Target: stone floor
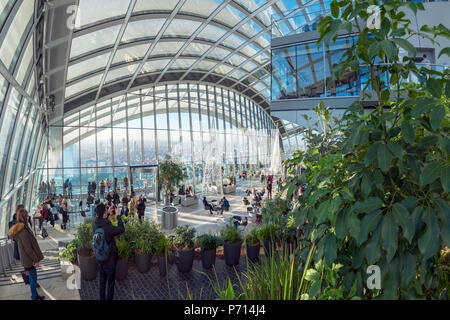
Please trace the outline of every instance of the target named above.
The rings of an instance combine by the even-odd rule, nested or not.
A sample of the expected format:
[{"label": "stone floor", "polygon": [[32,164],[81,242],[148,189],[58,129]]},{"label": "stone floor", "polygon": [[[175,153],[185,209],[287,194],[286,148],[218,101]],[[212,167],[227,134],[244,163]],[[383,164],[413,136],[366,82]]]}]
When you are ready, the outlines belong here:
[{"label": "stone floor", "polygon": [[[137,300],[146,299],[185,299],[190,297],[196,299],[210,299],[215,297],[210,280],[221,282],[229,276],[233,283],[237,284],[236,271],[232,268],[226,266],[223,259],[217,258],[215,269],[207,271],[203,269],[199,260],[195,260],[193,270],[187,274],[182,274],[178,272],[176,265],[169,266],[168,278],[160,278],[157,266],[153,266],[147,274],[141,274],[131,265],[128,278],[124,280],[116,282],[116,292],[115,299]],[[84,221],[80,214],[73,214],[67,231],[61,230],[57,222],[54,229],[50,225],[45,226],[49,234],[49,238],[43,239],[38,235],[38,241],[45,258],[38,270],[38,282],[41,287],[38,291],[49,299],[54,300],[75,300],[98,299],[98,280],[81,282],[81,290],[69,290],[66,281],[62,276],[61,269],[57,256],[60,246],[74,238],[72,234],[75,230],[77,224]],[[197,204],[187,207],[179,206],[178,225],[191,225],[195,227],[198,235],[206,233],[219,233],[218,221],[223,220],[222,215],[210,215],[209,211],[204,210],[201,196]],[[30,300],[29,286],[24,284],[20,274],[22,268],[19,261],[5,276],[0,276],[0,300]],[[237,215],[247,216],[246,206],[241,202],[246,189],[257,185],[258,191],[263,187],[259,184],[247,182],[245,185],[239,183],[235,194],[226,195],[231,207],[229,212],[224,212],[225,216]],[[160,211],[161,205],[154,202],[147,203],[146,214],[146,219],[153,219],[161,223]],[[238,273],[245,268],[245,256],[242,256],[240,264],[236,269]],[[249,217],[249,224],[244,231],[245,235],[252,227],[253,221]],[[207,200],[220,199],[219,195],[207,195]],[[167,234],[171,234],[174,230],[164,230]]]}]

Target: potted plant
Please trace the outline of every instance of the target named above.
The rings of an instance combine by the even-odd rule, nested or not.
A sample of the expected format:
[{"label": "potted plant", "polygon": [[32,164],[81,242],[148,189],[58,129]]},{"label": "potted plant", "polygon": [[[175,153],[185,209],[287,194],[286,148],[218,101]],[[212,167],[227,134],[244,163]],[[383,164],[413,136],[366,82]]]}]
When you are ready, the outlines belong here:
[{"label": "potted plant", "polygon": [[271,255],[273,251],[276,247],[275,239],[276,241],[276,234],[277,230],[274,224],[268,224],[261,228],[260,231],[259,231],[263,241],[264,251],[266,257],[272,256]]},{"label": "potted plant", "polygon": [[198,239],[201,250],[201,256],[202,264],[203,268],[208,269],[213,268],[211,267],[215,264],[216,254],[216,248],[218,247],[219,243],[219,239],[216,235],[208,234],[204,234],[200,236],[199,235]]},{"label": "potted plant", "polygon": [[131,253],[130,246],[129,242],[123,237],[118,237],[120,238],[116,241],[116,245],[118,249],[118,259],[116,265],[116,277],[118,280],[122,280],[126,278],[127,277],[128,269],[128,260]]},{"label": "potted plant", "polygon": [[95,279],[97,275],[97,263],[96,259],[94,255],[93,246],[93,228],[92,223],[90,223],[88,219],[85,223],[80,224],[77,228],[76,238],[78,239],[79,246],[77,254],[77,258],[81,273],[82,280],[90,281]]},{"label": "potted plant", "polygon": [[149,270],[151,266],[151,262],[153,249],[151,245],[150,239],[148,235],[144,235],[136,242],[135,257],[136,266],[139,272],[143,273],[147,273]]},{"label": "potted plant", "polygon": [[291,214],[283,219],[281,226],[279,230],[279,240],[280,238],[282,244],[283,256],[290,256],[294,251],[296,243],[296,234],[295,219]]},{"label": "potted plant", "polygon": [[158,183],[162,189],[164,200],[164,206],[162,209],[162,225],[164,229],[171,229],[176,227],[177,222],[177,218],[178,208],[170,206],[169,198],[171,193],[175,193],[179,188],[180,184],[187,175],[183,169],[182,165],[173,161],[170,156],[167,156],[163,162],[159,163],[159,168]]},{"label": "potted plant", "polygon": [[167,272],[167,256],[169,245],[169,240],[163,232],[160,232],[160,235],[155,247],[155,254],[157,255],[158,261],[159,272],[161,277],[165,276]]},{"label": "potted plant", "polygon": [[174,244],[176,245],[178,254],[178,270],[183,273],[187,273],[192,269],[194,257],[194,251],[195,247],[193,241],[196,231],[193,227],[186,226],[179,226],[175,228],[174,235]]},{"label": "potted plant", "polygon": [[224,251],[225,263],[229,266],[235,266],[239,264],[241,249],[242,241],[240,232],[234,224],[228,223],[225,228],[221,230],[221,235],[224,241]]},{"label": "potted plant", "polygon": [[252,262],[256,262],[259,260],[260,250],[260,236],[259,229],[255,228],[253,228],[249,233],[245,239],[246,245],[246,250],[248,259]]}]

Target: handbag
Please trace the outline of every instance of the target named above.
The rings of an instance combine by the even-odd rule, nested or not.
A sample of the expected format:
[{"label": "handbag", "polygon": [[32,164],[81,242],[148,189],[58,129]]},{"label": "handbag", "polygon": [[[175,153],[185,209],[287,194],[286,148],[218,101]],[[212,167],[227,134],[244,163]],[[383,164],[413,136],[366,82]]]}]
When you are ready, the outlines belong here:
[{"label": "handbag", "polygon": [[21,273],[21,275],[25,285],[28,285],[29,283],[29,275],[25,273],[27,272],[24,269]]}]

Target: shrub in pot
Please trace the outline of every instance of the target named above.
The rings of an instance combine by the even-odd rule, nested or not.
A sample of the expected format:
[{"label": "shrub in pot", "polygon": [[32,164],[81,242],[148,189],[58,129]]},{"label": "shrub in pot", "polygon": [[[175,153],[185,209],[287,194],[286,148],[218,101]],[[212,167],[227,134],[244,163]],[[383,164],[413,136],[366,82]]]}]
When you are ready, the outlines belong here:
[{"label": "shrub in pot", "polygon": [[82,279],[88,281],[94,280],[97,276],[97,263],[96,259],[94,255],[93,246],[93,227],[89,220],[84,223],[80,224],[77,228],[76,238],[78,239],[79,246],[77,254],[77,258],[80,269]]},{"label": "shrub in pot", "polygon": [[249,233],[245,239],[246,247],[247,258],[252,262],[256,262],[259,260],[260,252],[260,236],[259,229],[255,228],[253,228]]},{"label": "shrub in pot", "polygon": [[155,247],[155,254],[157,255],[158,261],[159,272],[161,277],[165,276],[167,272],[167,258],[168,249],[170,244],[169,240],[163,232],[161,232],[158,240]]},{"label": "shrub in pot", "polygon": [[193,240],[196,232],[195,228],[186,225],[184,226],[178,226],[174,231],[174,243],[177,248],[178,256],[178,270],[183,273],[187,273],[192,269],[194,257],[194,250],[195,248]]},{"label": "shrub in pot", "polygon": [[282,245],[282,250],[283,256],[290,256],[294,252],[296,244],[296,235],[295,218],[291,215],[287,215],[289,216],[284,217],[278,230],[278,237],[281,241]]},{"label": "shrub in pot", "polygon": [[276,234],[277,230],[274,224],[268,224],[259,230],[259,231],[262,238],[264,249],[265,256],[270,256],[276,248],[276,242],[275,244],[276,238]]},{"label": "shrub in pot", "polygon": [[203,268],[208,269],[212,268],[215,263],[216,255],[216,249],[218,246],[220,242],[219,238],[215,235],[209,234],[204,234],[200,236],[199,235],[198,239],[201,250],[201,256],[202,264]]},{"label": "shrub in pot", "polygon": [[224,241],[224,253],[225,263],[229,266],[235,266],[239,264],[241,249],[242,241],[241,237],[241,233],[234,224],[227,224],[225,228],[221,230],[221,235]]},{"label": "shrub in pot", "polygon": [[123,237],[118,237],[120,238],[116,240],[116,245],[118,249],[118,259],[116,265],[116,279],[121,280],[125,279],[127,277],[128,271],[128,260],[131,254],[130,245],[128,241]]},{"label": "shrub in pot", "polygon": [[148,235],[145,235],[141,237],[141,238],[136,244],[135,254],[135,258],[136,266],[139,272],[144,273],[148,272],[151,266],[151,261],[152,257],[153,249],[151,245],[151,242]]}]

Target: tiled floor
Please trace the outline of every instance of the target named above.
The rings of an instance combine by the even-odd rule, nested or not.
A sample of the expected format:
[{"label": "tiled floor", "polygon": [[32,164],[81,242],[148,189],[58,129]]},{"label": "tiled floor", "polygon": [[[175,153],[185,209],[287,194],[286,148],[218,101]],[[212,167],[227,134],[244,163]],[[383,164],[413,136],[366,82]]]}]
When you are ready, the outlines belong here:
[{"label": "tiled floor", "polygon": [[[185,299],[189,297],[188,291],[193,299],[210,299],[215,297],[210,281],[217,281],[221,282],[229,276],[233,284],[237,283],[235,270],[225,265],[224,260],[217,258],[214,270],[207,271],[202,268],[200,260],[195,260],[193,270],[187,274],[181,274],[177,269],[176,265],[169,265],[169,274],[167,278],[160,278],[157,266],[153,266],[147,274],[141,274],[131,265],[127,279],[116,282],[116,290],[115,299],[129,299],[133,300],[150,299]],[[38,281],[41,286],[38,293],[46,295],[47,299],[61,300],[98,299],[98,280],[81,282],[81,290],[68,290],[66,280],[62,278],[60,265],[57,259],[57,252],[62,242],[70,241],[73,237],[71,234],[78,223],[84,219],[78,214],[72,217],[70,228],[66,231],[62,231],[57,223],[55,228],[48,226],[46,228],[50,236],[44,240],[38,235],[38,240],[45,257],[38,271]],[[218,221],[224,218],[219,215],[210,215],[209,211],[204,210],[201,197],[197,204],[187,207],[179,206],[178,225],[190,224],[196,227],[197,235],[210,232],[219,233]],[[0,278],[0,300],[30,300],[30,293],[29,286],[24,285],[20,275],[21,267],[18,261],[16,266],[4,277]],[[226,195],[231,207],[229,212],[224,212],[225,216],[236,215],[247,216],[246,206],[242,203],[242,198],[246,189],[253,186],[248,184],[238,187],[235,194]],[[146,219],[154,219],[159,223],[161,222],[160,209],[162,205],[153,203],[147,204]],[[245,256],[242,255],[240,265],[235,269],[239,272],[245,268]],[[207,196],[208,201],[215,199],[220,200],[220,196],[216,195]],[[249,224],[246,229],[245,233],[252,228],[252,219],[249,217]],[[174,230],[164,230],[167,234],[171,234]],[[258,185],[259,190],[263,187]]]}]

